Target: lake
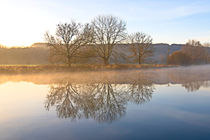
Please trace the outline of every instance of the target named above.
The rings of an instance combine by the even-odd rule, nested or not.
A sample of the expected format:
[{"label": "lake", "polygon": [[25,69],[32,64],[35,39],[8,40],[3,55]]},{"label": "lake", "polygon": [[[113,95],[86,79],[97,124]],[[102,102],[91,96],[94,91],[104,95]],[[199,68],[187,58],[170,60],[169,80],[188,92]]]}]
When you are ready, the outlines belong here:
[{"label": "lake", "polygon": [[97,139],[104,140],[111,139],[115,140],[130,139],[142,139],[155,140],[159,139],[176,140],[185,139],[196,140],[200,139],[205,140],[210,140],[210,66],[196,66],[172,68],[151,69],[114,71],[94,72],[49,73],[29,74],[0,75],[0,140],[67,140],[71,139],[76,140],[90,139],[92,140]]}]

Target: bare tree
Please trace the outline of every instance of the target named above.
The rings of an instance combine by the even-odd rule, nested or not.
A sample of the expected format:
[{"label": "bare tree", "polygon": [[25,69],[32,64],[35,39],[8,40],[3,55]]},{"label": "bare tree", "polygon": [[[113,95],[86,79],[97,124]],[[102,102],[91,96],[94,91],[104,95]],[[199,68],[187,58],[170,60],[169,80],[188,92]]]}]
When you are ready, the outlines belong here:
[{"label": "bare tree", "polygon": [[147,35],[143,33],[137,32],[138,33],[134,33],[129,36],[130,52],[131,50],[132,56],[130,57],[133,57],[135,62],[139,62],[137,63],[141,64],[147,56],[151,55],[153,51],[152,50],[152,40],[151,36]]},{"label": "bare tree", "polygon": [[51,49],[51,55],[54,56],[55,56],[65,63],[71,66],[72,62],[77,58],[80,57],[80,53],[81,47],[82,47],[89,44],[92,40],[93,31],[90,25],[88,24],[87,24],[83,26],[79,23],[74,22],[76,21],[72,21],[69,23],[64,23],[58,24],[56,29],[56,33],[54,36],[49,34],[48,31],[45,35],[45,38],[48,43],[48,47],[49,45]]},{"label": "bare tree", "polygon": [[113,52],[113,48],[114,48],[116,44],[121,43],[125,38],[126,23],[118,18],[119,17],[109,16],[98,16],[92,21],[92,25],[94,30],[94,48],[98,55],[104,62],[104,64],[109,64],[109,59]]},{"label": "bare tree", "polygon": [[193,40],[189,40],[181,49],[181,51],[185,53],[191,57],[192,61],[192,63],[197,64],[203,63],[207,63],[208,61],[208,54],[209,56],[208,52],[207,52],[205,47],[203,47],[203,46],[199,41]]},{"label": "bare tree", "polygon": [[187,41],[186,46],[193,47],[202,47],[202,43],[201,45],[200,41],[194,40],[188,40],[188,43]]}]

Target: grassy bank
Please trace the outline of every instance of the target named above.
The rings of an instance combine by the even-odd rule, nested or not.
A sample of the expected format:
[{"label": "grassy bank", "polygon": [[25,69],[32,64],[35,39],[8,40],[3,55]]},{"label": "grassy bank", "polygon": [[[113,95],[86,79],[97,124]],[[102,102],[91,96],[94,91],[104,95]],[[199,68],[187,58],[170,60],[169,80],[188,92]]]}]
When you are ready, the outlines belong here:
[{"label": "grassy bank", "polygon": [[9,73],[40,73],[59,72],[65,72],[84,71],[97,71],[114,70],[118,70],[135,69],[144,69],[155,68],[159,68],[174,67],[174,65],[153,64],[144,64],[140,65],[134,64],[112,64],[108,65],[96,64],[74,64],[70,67],[69,67],[65,65],[0,65],[0,74]]}]

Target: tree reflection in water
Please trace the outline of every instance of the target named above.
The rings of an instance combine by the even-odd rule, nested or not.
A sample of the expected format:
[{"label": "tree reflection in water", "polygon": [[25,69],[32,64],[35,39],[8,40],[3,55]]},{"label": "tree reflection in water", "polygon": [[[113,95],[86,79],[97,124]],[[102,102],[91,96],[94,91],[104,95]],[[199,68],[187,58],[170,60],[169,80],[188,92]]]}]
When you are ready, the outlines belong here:
[{"label": "tree reflection in water", "polygon": [[150,101],[151,98],[155,88],[154,87],[152,83],[147,79],[139,78],[138,80],[134,81],[134,83],[129,86],[129,92],[131,99],[134,103],[139,104],[146,103],[144,102]]},{"label": "tree reflection in water", "polygon": [[126,106],[128,102],[133,102],[137,104],[141,104],[151,99],[154,88],[152,84],[147,81],[142,80],[140,81],[136,81],[131,84],[116,84],[108,82],[99,83],[85,84],[79,84],[68,82],[59,82],[58,84],[54,84],[50,86],[49,94],[47,96],[45,106],[47,110],[51,110],[49,109],[55,106],[57,114],[59,118],[69,118],[73,120],[77,120],[83,118],[91,118],[99,122],[106,122],[111,123],[112,121],[120,119],[126,112]]},{"label": "tree reflection in water", "polygon": [[[56,82],[56,84],[51,84],[50,87],[49,94],[47,95],[45,107],[49,110],[54,107],[55,107],[57,114],[59,118],[69,118],[73,120],[77,120],[83,118],[87,118],[93,119],[98,122],[111,122],[120,119],[126,112],[127,105],[130,101],[136,104],[142,104],[150,100],[155,89],[153,85],[154,81],[154,75],[151,73],[147,73],[142,71],[132,76],[126,78],[122,76],[117,78],[112,76],[103,74],[103,76],[96,78],[88,79],[91,81],[80,82],[82,81],[72,82],[75,80],[61,80],[61,82]],[[195,76],[188,76],[187,74],[181,75],[173,73],[173,74],[169,73],[169,79],[163,76],[162,78],[163,84],[168,83],[176,83],[180,84],[184,87],[190,92],[196,91],[201,87],[210,87],[210,82],[206,81],[195,81]]]},{"label": "tree reflection in water", "polygon": [[[88,118],[93,115],[92,114],[94,110],[96,102],[94,95],[95,86],[84,85],[78,84],[74,84],[67,82],[60,82],[60,83],[53,85],[50,86],[50,90],[48,95],[47,96],[47,100],[45,105],[48,111],[51,107],[55,106],[59,118],[70,118],[74,120],[74,119],[81,118],[84,114],[84,117]],[[89,94],[92,93],[94,94]]]},{"label": "tree reflection in water", "polygon": [[196,81],[192,82],[188,82],[181,85],[186,88],[188,92],[193,92],[197,91],[202,87],[210,87],[210,81]]}]

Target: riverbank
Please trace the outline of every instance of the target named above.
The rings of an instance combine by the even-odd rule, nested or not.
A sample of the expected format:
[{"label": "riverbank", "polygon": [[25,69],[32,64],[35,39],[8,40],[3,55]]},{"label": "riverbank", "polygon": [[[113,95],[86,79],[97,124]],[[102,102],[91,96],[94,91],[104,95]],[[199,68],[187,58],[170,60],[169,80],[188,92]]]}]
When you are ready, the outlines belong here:
[{"label": "riverbank", "polygon": [[177,67],[174,65],[154,64],[140,64],[142,65],[134,64],[112,64],[108,65],[96,64],[74,64],[70,67],[69,67],[65,65],[0,65],[0,74],[17,74],[22,73],[20,74],[29,73],[39,73],[64,72],[69,72],[88,71],[98,71],[115,70],[121,70],[140,69],[147,69],[158,68],[162,68]]}]

